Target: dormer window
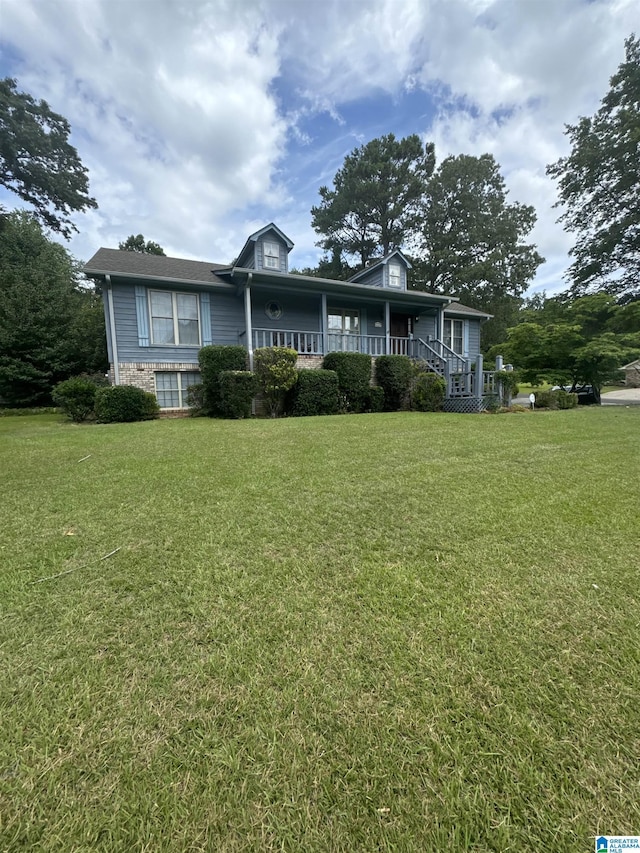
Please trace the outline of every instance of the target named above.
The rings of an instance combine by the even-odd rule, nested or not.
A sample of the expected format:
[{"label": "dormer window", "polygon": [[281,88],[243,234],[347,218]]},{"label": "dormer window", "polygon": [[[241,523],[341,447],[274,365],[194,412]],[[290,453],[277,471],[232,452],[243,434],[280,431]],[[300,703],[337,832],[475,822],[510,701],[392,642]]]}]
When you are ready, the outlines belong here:
[{"label": "dormer window", "polygon": [[401,289],[401,268],[399,264],[392,263],[388,265],[389,285],[390,288],[394,288]]},{"label": "dormer window", "polygon": [[263,245],[264,259],[264,267],[266,268],[278,270],[280,269],[280,249],[279,244],[275,242],[265,241]]}]

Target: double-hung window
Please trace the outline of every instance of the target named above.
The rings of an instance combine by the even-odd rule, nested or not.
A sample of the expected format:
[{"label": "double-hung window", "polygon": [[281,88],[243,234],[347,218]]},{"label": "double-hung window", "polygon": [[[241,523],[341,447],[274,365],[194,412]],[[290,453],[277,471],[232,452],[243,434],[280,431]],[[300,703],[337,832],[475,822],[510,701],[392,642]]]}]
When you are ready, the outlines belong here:
[{"label": "double-hung window", "polygon": [[444,344],[459,355],[464,355],[464,321],[455,319],[445,319],[444,324]]},{"label": "double-hung window", "polygon": [[196,371],[184,372],[166,372],[164,371],[155,373],[156,395],[160,409],[173,408],[185,408],[188,406],[187,395],[187,391],[189,387],[200,382],[200,373]]},{"label": "double-hung window", "polygon": [[388,276],[389,278],[388,283],[390,288],[401,289],[401,268],[399,264],[388,264]]},{"label": "double-hung window", "polygon": [[153,290],[149,293],[152,337],[152,344],[169,345],[200,346],[199,310],[198,296],[194,294]]},{"label": "double-hung window", "polygon": [[264,261],[264,267],[266,268],[278,270],[280,269],[280,248],[277,242],[266,241],[263,243]]}]

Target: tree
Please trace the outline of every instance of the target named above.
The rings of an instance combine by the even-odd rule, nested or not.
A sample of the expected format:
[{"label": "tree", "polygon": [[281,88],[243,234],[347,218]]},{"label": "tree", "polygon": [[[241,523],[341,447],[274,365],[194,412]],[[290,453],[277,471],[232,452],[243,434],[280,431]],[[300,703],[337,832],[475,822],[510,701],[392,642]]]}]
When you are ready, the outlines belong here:
[{"label": "tree", "polygon": [[580,118],[576,125],[567,125],[565,129],[571,144],[571,153],[547,167],[547,173],[559,181],[559,205],[565,206],[565,211],[558,221],[564,223],[565,230],[576,234],[576,242],[570,253],[575,259],[568,272],[576,296],[598,287],[615,294],[640,294],[640,41],[632,34],[625,42],[625,60],[610,80],[610,88],[594,116]]},{"label": "tree", "polygon": [[484,154],[479,157],[464,155],[446,157],[429,180],[424,202],[419,255],[414,264],[414,280],[421,278],[418,288],[437,293],[454,293],[467,305],[493,314],[495,318],[483,326],[483,345],[485,349],[504,338],[506,328],[515,323],[522,296],[543,260],[533,245],[525,241],[536,221],[535,208],[517,203],[507,204],[505,182],[492,155]]},{"label": "tree", "polygon": [[165,252],[160,245],[152,241],[146,241],[141,233],[137,235],[131,235],[124,241],[119,243],[118,248],[121,250],[147,254],[151,254],[164,256]]},{"label": "tree", "polygon": [[322,237],[318,244],[326,250],[334,261],[337,253],[342,260],[356,257],[363,268],[373,258],[383,256],[402,245],[415,226],[421,201],[424,194],[426,181],[433,172],[435,157],[433,144],[423,145],[418,135],[412,135],[398,141],[392,133],[354,149],[345,159],[343,165],[334,176],[332,190],[325,186],[320,188],[321,204],[311,210],[313,227]]},{"label": "tree", "polygon": [[88,195],[88,171],[82,164],[76,150],[69,142],[70,126],[66,119],[53,111],[44,100],[37,101],[28,94],[17,90],[17,80],[10,78],[0,79],[0,183],[32,206],[34,215],[38,221],[68,239],[76,228],[69,217],[70,213],[98,207],[96,201]]},{"label": "tree", "polygon": [[633,307],[638,304],[618,305],[614,297],[605,292],[576,298],[566,294],[540,301],[521,312],[525,321],[507,331],[507,341],[492,348],[491,355],[501,353],[519,369],[524,380],[536,383],[545,379],[562,384],[591,384],[598,390],[605,381],[619,378],[618,367],[640,355],[640,315]]},{"label": "tree", "polygon": [[83,289],[78,280],[76,263],[62,246],[48,239],[33,216],[23,211],[17,211],[5,217],[4,226],[0,232],[0,399],[7,404],[16,406],[49,404],[52,387],[58,382],[78,373],[105,369],[104,335],[104,318],[95,293]]}]

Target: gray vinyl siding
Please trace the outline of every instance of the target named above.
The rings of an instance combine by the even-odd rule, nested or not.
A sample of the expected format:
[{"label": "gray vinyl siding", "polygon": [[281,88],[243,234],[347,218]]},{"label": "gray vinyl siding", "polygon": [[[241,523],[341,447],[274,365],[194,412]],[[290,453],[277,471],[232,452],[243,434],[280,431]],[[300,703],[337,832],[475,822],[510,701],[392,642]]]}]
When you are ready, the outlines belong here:
[{"label": "gray vinyl siding", "polygon": [[105,321],[105,327],[107,346],[108,360],[110,364],[113,364],[114,360],[112,349],[111,329],[107,298],[108,300],[108,292],[106,284],[103,284],[102,289],[102,298]]},{"label": "gray vinyl siding", "polygon": [[468,357],[474,359],[480,352],[480,322],[477,320],[469,320],[468,324],[469,346]]},{"label": "gray vinyl siding", "polygon": [[[272,330],[306,331],[315,332],[322,331],[321,316],[321,297],[317,295],[299,295],[288,292],[268,291],[259,291],[255,289],[252,292],[252,327]],[[277,320],[269,318],[264,310],[268,302],[277,302],[282,310],[282,316]]]},{"label": "gray vinyl siding", "polygon": [[[384,313],[384,305],[369,305],[367,309],[366,324],[362,323],[362,329],[364,334],[372,336],[385,336]],[[382,324],[376,328],[375,324],[377,322]]]},{"label": "gray vinyl siding", "polygon": [[436,324],[437,318],[432,312],[431,314],[420,314],[418,322],[414,324],[414,336],[428,342],[429,338],[436,339],[437,326]]},{"label": "gray vinyl siding", "polygon": [[[135,299],[135,289],[133,285],[124,284],[118,285],[114,284],[113,289],[115,322],[117,333],[118,358],[120,362],[160,362],[165,361],[198,363],[198,346],[139,346]],[[211,322],[213,343],[224,344],[238,344],[238,333],[244,329],[244,319],[242,299],[233,293],[218,293],[214,291],[208,291],[210,295]],[[190,293],[206,292],[195,287],[184,290]],[[152,287],[153,290],[172,290],[161,286]]]}]

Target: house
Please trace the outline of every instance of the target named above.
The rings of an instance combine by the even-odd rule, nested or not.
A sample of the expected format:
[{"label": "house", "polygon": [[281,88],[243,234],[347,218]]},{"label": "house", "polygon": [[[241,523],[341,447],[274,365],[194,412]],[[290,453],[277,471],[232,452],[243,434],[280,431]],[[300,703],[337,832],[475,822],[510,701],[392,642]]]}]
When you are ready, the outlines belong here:
[{"label": "house", "polygon": [[640,359],[637,359],[619,368],[625,372],[625,386],[632,388],[640,388]]},{"label": "house", "polygon": [[407,288],[411,264],[398,249],[357,273],[348,282],[289,273],[288,256],[294,244],[273,222],[250,236],[232,266],[102,248],[85,264],[84,273],[99,282],[103,291],[111,379],[114,384],[131,384],[156,394],[162,410],[185,409],[187,388],[198,380],[198,348],[210,344],[240,344],[246,347],[250,366],[256,347],[287,346],[297,350],[299,367],[320,367],[325,352],[352,351],[377,356],[383,354],[402,354],[426,360],[434,370],[447,378],[447,408],[453,411],[479,411],[491,377],[483,374],[480,350],[480,325],[489,315],[462,305],[455,297],[426,293]]}]

